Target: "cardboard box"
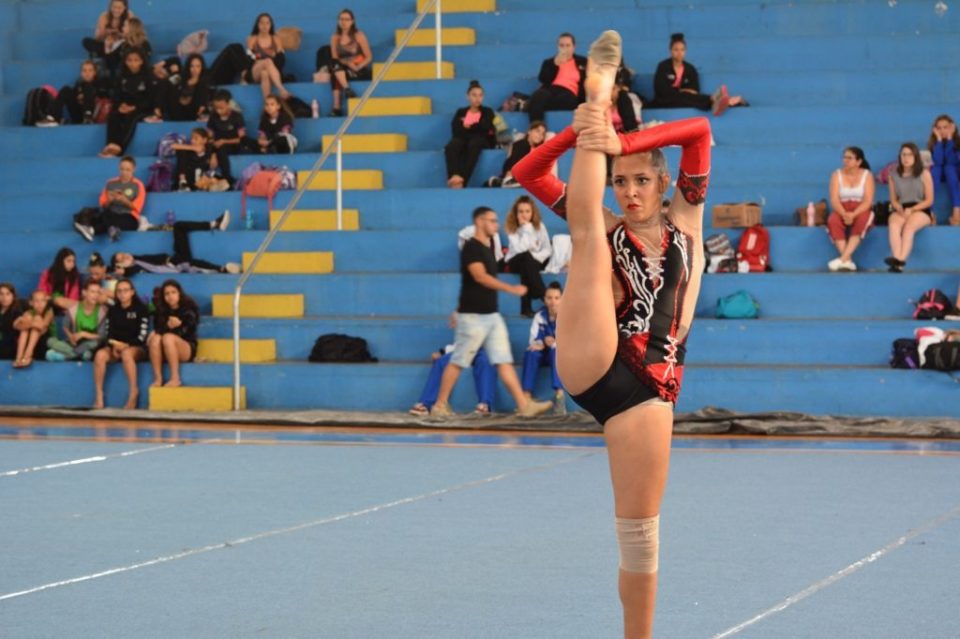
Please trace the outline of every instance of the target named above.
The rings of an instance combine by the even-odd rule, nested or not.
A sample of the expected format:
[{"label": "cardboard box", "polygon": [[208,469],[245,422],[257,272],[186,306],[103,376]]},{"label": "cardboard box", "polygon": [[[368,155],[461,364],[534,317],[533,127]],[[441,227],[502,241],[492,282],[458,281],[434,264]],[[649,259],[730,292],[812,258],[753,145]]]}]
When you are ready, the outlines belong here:
[{"label": "cardboard box", "polygon": [[735,228],[740,227],[745,228],[761,223],[762,209],[758,203],[746,203],[732,203],[715,205],[712,210],[712,226],[716,228]]}]

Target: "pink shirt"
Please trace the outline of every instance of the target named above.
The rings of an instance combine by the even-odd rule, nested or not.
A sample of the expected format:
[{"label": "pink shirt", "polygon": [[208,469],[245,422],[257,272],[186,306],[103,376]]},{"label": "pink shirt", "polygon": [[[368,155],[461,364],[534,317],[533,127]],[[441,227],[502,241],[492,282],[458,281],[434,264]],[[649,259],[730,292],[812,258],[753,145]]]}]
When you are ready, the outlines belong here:
[{"label": "pink shirt", "polygon": [[572,58],[559,66],[557,76],[552,84],[566,89],[575,95],[579,95],[579,88],[580,72],[576,64],[576,60]]},{"label": "pink shirt", "polygon": [[472,112],[468,109],[463,119],[463,124],[464,128],[469,128],[475,125],[480,122],[481,116],[481,111]]},{"label": "pink shirt", "polygon": [[[37,288],[44,291],[50,296],[54,295],[53,285],[49,275],[49,269],[46,269],[41,273],[41,277]],[[65,291],[60,292],[68,299],[75,300],[80,300],[80,288],[79,283],[75,283],[65,282]]]},{"label": "pink shirt", "polygon": [[681,88],[681,84],[685,70],[685,66],[681,66],[680,71],[675,71],[676,77],[674,82],[672,86],[677,89]]}]

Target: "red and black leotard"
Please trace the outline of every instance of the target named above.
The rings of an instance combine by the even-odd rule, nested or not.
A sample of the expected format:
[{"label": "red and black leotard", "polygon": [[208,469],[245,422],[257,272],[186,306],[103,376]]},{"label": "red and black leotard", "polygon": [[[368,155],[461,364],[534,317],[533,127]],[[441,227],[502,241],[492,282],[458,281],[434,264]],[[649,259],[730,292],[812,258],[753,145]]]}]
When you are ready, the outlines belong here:
[{"label": "red and black leotard", "polygon": [[[622,365],[659,398],[675,404],[681,387],[686,338],[679,338],[682,309],[693,272],[694,240],[667,221],[664,228],[659,256],[647,255],[640,240],[621,222],[609,231],[607,237],[612,256],[614,274],[625,295],[616,312],[619,336],[618,360],[601,382],[607,386],[624,386],[623,380],[613,380],[616,368]],[[682,145],[683,153],[677,187],[690,204],[700,204],[704,201],[709,172],[710,129],[707,119],[698,118],[667,124],[620,137],[624,155],[646,151],[668,145]],[[562,217],[566,217],[566,185],[550,173],[557,158],[576,144],[576,134],[569,127],[530,154],[514,167],[513,173],[520,184]],[[630,391],[631,397],[637,400],[611,398],[614,406],[596,410],[586,406],[602,423],[611,416],[644,400],[644,394]]]}]

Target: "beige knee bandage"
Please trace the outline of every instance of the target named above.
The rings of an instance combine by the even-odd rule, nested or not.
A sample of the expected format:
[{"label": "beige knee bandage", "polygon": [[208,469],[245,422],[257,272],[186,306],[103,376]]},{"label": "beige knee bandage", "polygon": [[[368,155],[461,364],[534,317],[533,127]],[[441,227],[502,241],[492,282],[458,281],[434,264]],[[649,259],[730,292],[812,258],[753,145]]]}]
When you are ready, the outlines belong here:
[{"label": "beige knee bandage", "polygon": [[616,529],[620,553],[620,568],[626,572],[645,573],[653,573],[658,571],[659,532],[659,515],[650,518],[636,519],[616,518]]}]

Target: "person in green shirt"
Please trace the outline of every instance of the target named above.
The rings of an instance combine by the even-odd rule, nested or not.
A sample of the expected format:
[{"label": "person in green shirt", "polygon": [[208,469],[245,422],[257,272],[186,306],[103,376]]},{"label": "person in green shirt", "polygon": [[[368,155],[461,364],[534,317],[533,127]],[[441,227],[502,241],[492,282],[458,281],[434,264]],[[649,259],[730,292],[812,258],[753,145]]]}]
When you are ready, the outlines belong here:
[{"label": "person in green shirt", "polygon": [[100,302],[102,291],[100,282],[93,280],[87,280],[83,287],[81,302],[68,310],[62,326],[66,339],[53,337],[48,340],[46,357],[47,361],[83,360],[90,361],[94,352],[105,339],[105,319],[107,311],[106,305]]}]

